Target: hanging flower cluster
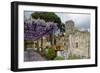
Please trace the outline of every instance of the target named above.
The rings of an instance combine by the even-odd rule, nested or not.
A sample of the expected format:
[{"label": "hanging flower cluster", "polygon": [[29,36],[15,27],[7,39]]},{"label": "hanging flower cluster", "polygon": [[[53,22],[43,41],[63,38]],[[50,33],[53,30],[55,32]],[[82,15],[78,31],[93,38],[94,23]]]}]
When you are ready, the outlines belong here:
[{"label": "hanging flower cluster", "polygon": [[26,40],[30,40],[34,41],[40,38],[45,35],[51,34],[53,32],[57,31],[58,28],[56,23],[52,22],[45,22],[44,20],[39,19],[35,20],[31,21],[32,20],[28,21],[30,20],[24,22],[24,39]]}]

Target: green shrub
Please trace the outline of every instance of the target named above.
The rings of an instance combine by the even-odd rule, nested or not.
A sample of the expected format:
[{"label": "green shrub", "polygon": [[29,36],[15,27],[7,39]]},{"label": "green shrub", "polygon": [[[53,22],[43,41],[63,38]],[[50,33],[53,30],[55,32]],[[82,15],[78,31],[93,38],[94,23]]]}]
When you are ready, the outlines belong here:
[{"label": "green shrub", "polygon": [[46,50],[49,50],[45,52],[45,55],[46,59],[51,60],[52,60],[56,57],[56,53],[54,49],[53,48],[49,48]]}]

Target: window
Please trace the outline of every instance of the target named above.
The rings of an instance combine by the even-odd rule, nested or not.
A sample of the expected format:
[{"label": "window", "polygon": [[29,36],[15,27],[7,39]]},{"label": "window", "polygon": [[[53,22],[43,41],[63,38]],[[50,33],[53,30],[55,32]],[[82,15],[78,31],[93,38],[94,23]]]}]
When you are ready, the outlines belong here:
[{"label": "window", "polygon": [[78,42],[76,42],[76,48],[78,48]]}]

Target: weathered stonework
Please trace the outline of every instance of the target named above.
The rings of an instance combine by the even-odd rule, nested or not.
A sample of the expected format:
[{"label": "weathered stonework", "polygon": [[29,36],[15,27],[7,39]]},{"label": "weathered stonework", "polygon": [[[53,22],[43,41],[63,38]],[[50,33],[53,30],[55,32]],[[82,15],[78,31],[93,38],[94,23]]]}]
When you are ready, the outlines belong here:
[{"label": "weathered stonework", "polygon": [[90,58],[90,33],[87,31],[81,31],[75,28],[77,27],[74,26],[74,22],[70,20],[71,21],[67,21],[65,25],[66,29],[66,46],[68,49],[69,56],[70,54],[73,55],[74,55],[80,58]]}]

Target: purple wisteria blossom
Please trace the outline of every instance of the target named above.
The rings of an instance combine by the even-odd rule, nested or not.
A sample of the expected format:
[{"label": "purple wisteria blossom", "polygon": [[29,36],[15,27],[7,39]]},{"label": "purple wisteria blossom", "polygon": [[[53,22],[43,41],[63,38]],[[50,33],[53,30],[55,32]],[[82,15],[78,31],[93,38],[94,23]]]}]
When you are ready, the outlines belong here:
[{"label": "purple wisteria blossom", "polygon": [[36,19],[38,20],[29,21],[25,21],[24,24],[24,39],[28,41],[30,40],[34,41],[37,40],[45,35],[51,34],[53,32],[54,33],[58,28],[56,23],[51,22],[47,22],[47,24],[44,20]]}]

